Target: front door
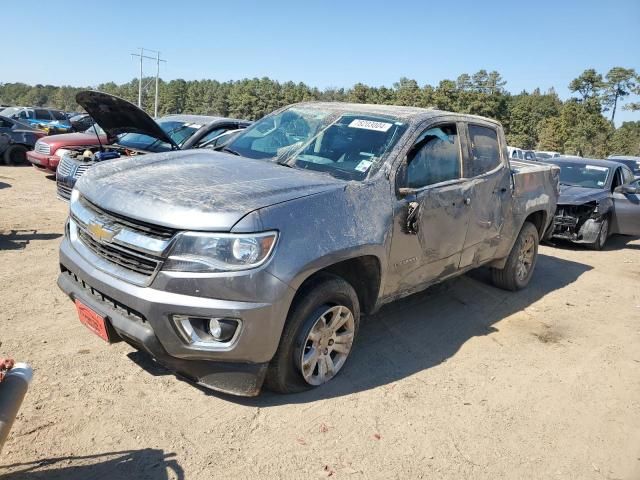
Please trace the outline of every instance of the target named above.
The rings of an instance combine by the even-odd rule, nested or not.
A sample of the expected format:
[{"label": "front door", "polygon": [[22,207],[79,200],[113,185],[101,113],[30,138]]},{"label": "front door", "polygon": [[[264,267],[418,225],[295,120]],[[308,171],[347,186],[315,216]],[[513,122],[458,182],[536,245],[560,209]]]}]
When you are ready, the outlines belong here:
[{"label": "front door", "polygon": [[420,289],[426,284],[445,278],[458,270],[461,250],[464,244],[470,213],[469,201],[472,189],[471,182],[463,177],[463,155],[458,131],[461,124],[450,122],[427,126],[415,139],[404,164],[400,167],[397,182],[400,194],[394,209],[395,217],[386,295],[392,295]]},{"label": "front door", "polygon": [[471,197],[471,217],[461,257],[461,268],[482,263],[493,258],[499,244],[500,236],[505,219],[506,210],[511,203],[511,187],[510,170],[504,156],[498,131],[493,124],[469,124],[467,137],[468,159],[467,171],[473,180],[473,189]]},{"label": "front door", "polygon": [[[613,192],[614,212],[614,220],[613,231],[625,235],[629,235],[640,236],[640,178],[623,185]],[[629,180],[630,175],[624,180]]]}]

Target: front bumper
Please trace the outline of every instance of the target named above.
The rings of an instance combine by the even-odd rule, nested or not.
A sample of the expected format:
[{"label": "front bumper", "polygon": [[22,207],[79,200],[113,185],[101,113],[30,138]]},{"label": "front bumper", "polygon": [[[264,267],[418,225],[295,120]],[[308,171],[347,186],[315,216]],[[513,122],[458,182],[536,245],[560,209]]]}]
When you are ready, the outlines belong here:
[{"label": "front bumper", "polygon": [[[249,275],[205,275],[159,272],[149,287],[137,286],[98,270],[77,252],[65,236],[60,248],[61,273],[57,284],[70,298],[79,300],[100,314],[108,318],[118,336],[136,347],[146,351],[168,368],[206,387],[234,394],[251,396],[259,393],[268,363],[275,353],[294,292],[291,288],[264,270]],[[176,314],[209,317],[240,318],[242,329],[235,342],[229,347],[218,350],[203,349],[187,343],[179,333],[171,317]],[[213,293],[233,299],[227,301],[211,297]],[[261,300],[257,302],[238,298],[243,296]]]},{"label": "front bumper", "polygon": [[57,155],[47,155],[35,152],[36,151],[27,151],[27,157],[28,161],[33,164],[36,168],[47,170],[51,172],[55,172],[59,163],[60,159]]},{"label": "front bumper", "polygon": [[575,218],[575,221],[568,221],[569,216],[562,219],[556,218],[554,225],[554,229],[551,237],[558,238],[581,244],[590,244],[595,243],[599,235],[602,223],[602,218],[589,218],[581,224]]}]

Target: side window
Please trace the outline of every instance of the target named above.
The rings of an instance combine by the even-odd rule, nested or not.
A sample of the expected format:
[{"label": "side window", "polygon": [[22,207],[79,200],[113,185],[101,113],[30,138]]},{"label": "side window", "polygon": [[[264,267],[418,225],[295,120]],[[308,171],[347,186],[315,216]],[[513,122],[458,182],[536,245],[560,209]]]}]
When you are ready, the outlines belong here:
[{"label": "side window", "polygon": [[48,110],[40,109],[35,109],[35,118],[39,120],[51,120],[51,116]]},{"label": "side window", "polygon": [[59,111],[51,111],[51,115],[52,114],[54,119],[56,120],[63,121],[67,120],[67,117],[63,112]]},{"label": "side window", "polygon": [[459,137],[455,123],[431,128],[422,133],[415,143],[409,156],[406,177],[406,186],[410,188],[418,188],[461,177]]},{"label": "side window", "polygon": [[28,119],[27,112],[23,110],[19,112],[18,117],[20,119]]},{"label": "side window", "polygon": [[496,168],[500,163],[500,152],[497,133],[494,129],[487,127],[475,125],[469,125],[469,134],[471,142],[472,153],[471,174],[472,177],[481,175]]},{"label": "side window", "polygon": [[622,168],[617,168],[615,172],[614,179],[613,178],[611,189],[612,191],[619,186],[623,184],[622,175]]},{"label": "side window", "polygon": [[622,168],[623,176],[623,183],[626,184],[630,183],[634,180],[634,176],[630,169],[624,168]]},{"label": "side window", "polygon": [[220,135],[226,132],[229,129],[222,127],[224,128],[218,128],[213,130],[199,140],[194,146],[194,147],[199,148],[201,147]]}]

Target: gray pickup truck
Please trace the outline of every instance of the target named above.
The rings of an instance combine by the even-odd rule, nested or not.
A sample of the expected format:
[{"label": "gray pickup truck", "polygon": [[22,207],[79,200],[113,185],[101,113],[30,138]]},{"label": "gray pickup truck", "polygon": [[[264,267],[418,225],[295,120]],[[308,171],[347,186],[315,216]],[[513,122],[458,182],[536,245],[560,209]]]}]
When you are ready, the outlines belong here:
[{"label": "gray pickup truck", "polygon": [[217,151],[172,151],[97,166],[80,179],[72,193],[65,237],[61,245],[59,287],[74,300],[82,323],[109,342],[125,340],[178,374],[209,388],[239,395],[257,395],[263,384],[278,392],[294,392],[320,385],[334,377],[343,367],[351,351],[362,315],[376,311],[382,305],[482,265],[491,267],[495,285],[514,291],[527,286],[536,264],[538,242],[552,221],[558,194],[559,169],[548,164],[509,161],[501,124],[484,118],[421,108],[331,103],[303,103],[284,108],[261,119]]}]

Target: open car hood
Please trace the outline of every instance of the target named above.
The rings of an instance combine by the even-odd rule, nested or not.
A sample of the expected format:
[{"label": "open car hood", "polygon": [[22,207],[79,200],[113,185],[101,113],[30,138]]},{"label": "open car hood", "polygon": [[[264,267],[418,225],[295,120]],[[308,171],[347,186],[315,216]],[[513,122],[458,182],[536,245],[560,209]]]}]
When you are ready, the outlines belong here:
[{"label": "open car hood", "polygon": [[144,134],[170,144],[175,148],[180,148],[170,137],[151,117],[138,107],[127,101],[115,96],[100,92],[87,90],[79,92],[76,96],[76,100],[105,132],[109,138],[114,138],[118,135],[126,133],[135,133]]}]

